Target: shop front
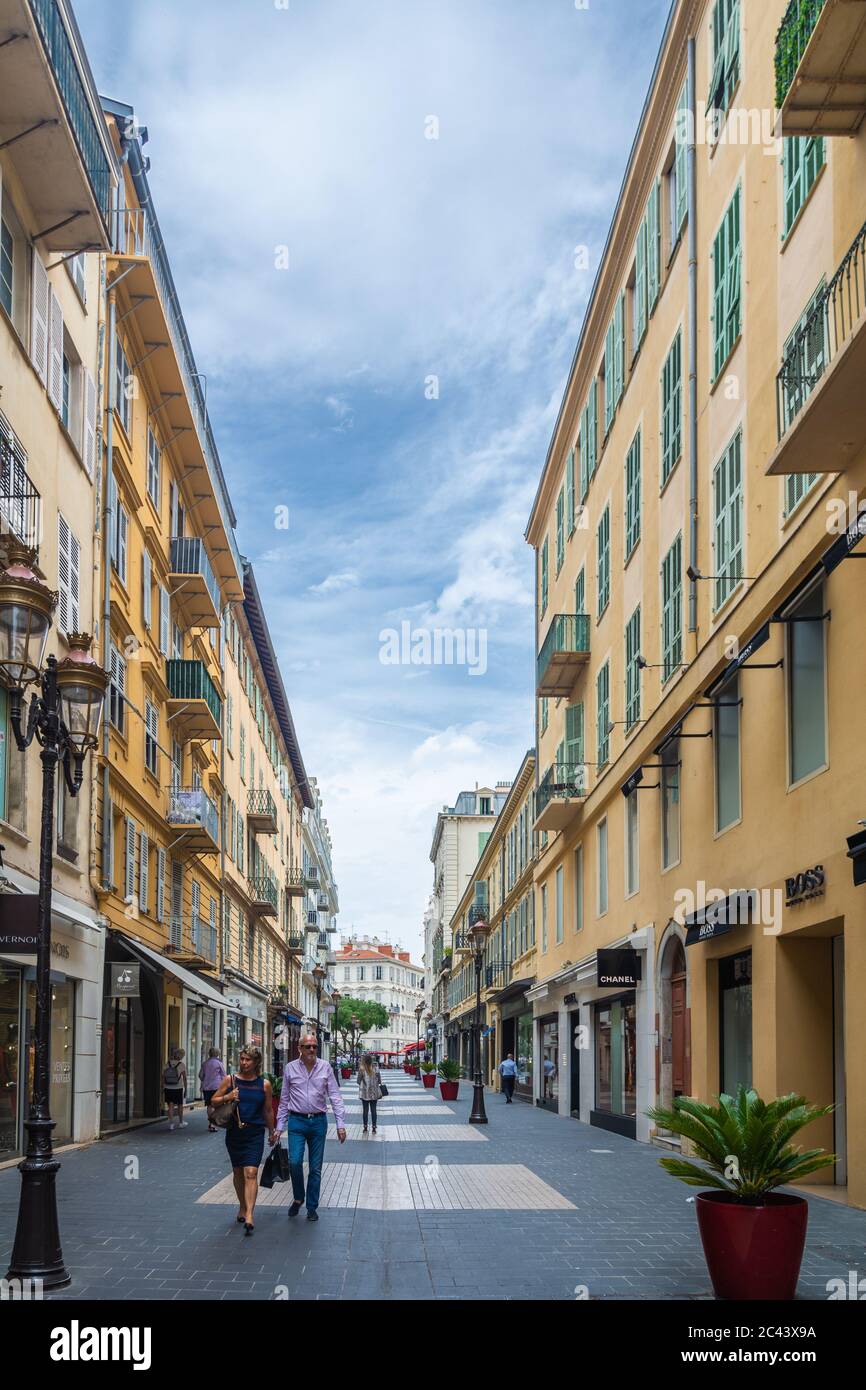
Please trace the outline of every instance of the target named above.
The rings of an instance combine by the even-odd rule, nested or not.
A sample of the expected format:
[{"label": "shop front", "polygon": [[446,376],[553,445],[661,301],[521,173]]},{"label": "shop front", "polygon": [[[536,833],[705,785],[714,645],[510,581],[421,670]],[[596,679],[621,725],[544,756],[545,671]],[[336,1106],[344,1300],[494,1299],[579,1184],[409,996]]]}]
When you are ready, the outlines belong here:
[{"label": "shop front", "polygon": [[538,1105],[558,1113],[559,1109],[560,1079],[559,1054],[559,1014],[555,1013],[542,1016],[538,1021],[538,1036],[539,1078],[540,1094],[538,1098]]},{"label": "shop front", "polygon": [[531,977],[489,994],[489,1002],[499,1008],[500,1028],[499,1059],[503,1060],[512,1053],[516,1064],[515,1097],[531,1103],[533,1098],[533,1022],[532,1007],[527,1003],[526,994],[534,982]]},{"label": "shop front", "polygon": [[[85,1142],[99,1133],[99,1076],[95,1047],[104,935],[96,910],[54,891],[51,936],[51,967],[50,1112],[55,1125],[52,1143]],[[35,956],[0,955],[0,1162],[20,1155],[27,1138],[23,1127],[33,1083],[36,1013]],[[7,884],[3,896],[37,892],[36,882],[8,866],[2,871]]]},{"label": "shop front", "polygon": [[264,1071],[268,1069],[271,1049],[268,1045],[268,992],[260,989],[250,980],[235,970],[226,969],[225,1001],[228,1009],[236,1014],[236,1022],[226,1023],[225,1052],[227,1067],[236,1068],[240,1051],[246,1046],[257,1047],[262,1053]]}]

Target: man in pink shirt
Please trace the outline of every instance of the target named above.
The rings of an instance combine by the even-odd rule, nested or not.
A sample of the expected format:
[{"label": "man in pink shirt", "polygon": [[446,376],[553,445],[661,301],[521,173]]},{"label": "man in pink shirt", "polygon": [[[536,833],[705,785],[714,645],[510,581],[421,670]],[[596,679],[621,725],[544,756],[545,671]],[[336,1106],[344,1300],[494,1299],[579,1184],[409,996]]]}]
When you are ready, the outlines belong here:
[{"label": "man in pink shirt", "polygon": [[[341,1093],[331,1067],[326,1061],[317,1057],[317,1041],[315,1035],[306,1035],[300,1039],[300,1056],[285,1067],[273,1143],[279,1143],[288,1116],[288,1148],[294,1200],[289,1210],[289,1218],[296,1217],[306,1198],[307,1220],[317,1221],[323,1159],[327,1129],[327,1103],[330,1098],[336,1121],[338,1138],[341,1145],[346,1139],[345,1114]],[[309,1151],[309,1168],[307,1185],[305,1190],[303,1165],[305,1148]]]}]

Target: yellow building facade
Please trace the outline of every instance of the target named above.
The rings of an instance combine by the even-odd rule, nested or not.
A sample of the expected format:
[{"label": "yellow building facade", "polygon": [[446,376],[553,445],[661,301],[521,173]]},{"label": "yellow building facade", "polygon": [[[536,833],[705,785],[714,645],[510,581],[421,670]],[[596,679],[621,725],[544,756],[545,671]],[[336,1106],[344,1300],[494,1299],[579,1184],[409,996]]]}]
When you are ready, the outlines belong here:
[{"label": "yellow building facade", "polygon": [[866,1076],[855,1005],[866,979],[863,887],[855,886],[864,812],[857,717],[866,664],[863,631],[858,506],[866,488],[866,417],[863,390],[866,331],[866,142],[861,98],[842,83],[852,47],[838,41],[850,7],[829,0],[806,54],[793,7],[754,0],[684,1],[672,7],[526,532],[536,556],[537,748],[536,983],[528,994],[535,1018],[535,1101],[643,1140],[674,1144],[651,1126],[645,1110],[685,1093],[708,1099],[743,1082],[767,1096],[795,1090],[837,1110],[805,1137],[838,1154],[825,1178],[839,1197],[866,1207]]},{"label": "yellow building facade", "polygon": [[477,1013],[477,984],[475,952],[471,932],[477,922],[486,928],[481,976],[482,1040],[482,1067],[485,1083],[499,1088],[498,1064],[512,1052],[518,1065],[515,1095],[525,1099],[533,1098],[533,1018],[526,994],[536,980],[536,942],[533,877],[534,866],[533,823],[535,756],[530,750],[525,757],[495,822],[450,924],[452,955],[447,991],[448,1009],[445,1033],[448,1055],[461,1062],[469,1076],[473,1064],[472,1035]]}]

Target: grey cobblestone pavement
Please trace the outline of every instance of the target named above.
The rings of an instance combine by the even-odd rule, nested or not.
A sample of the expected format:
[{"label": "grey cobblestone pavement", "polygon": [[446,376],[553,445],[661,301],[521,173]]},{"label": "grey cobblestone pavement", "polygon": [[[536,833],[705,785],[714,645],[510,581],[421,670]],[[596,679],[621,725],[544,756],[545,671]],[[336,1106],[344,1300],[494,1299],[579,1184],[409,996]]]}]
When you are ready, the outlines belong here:
[{"label": "grey cobblestone pavement", "polygon": [[[693,1192],[658,1168],[660,1150],[491,1094],[486,1099],[489,1123],[473,1143],[453,1137],[469,1116],[471,1087],[463,1082],[458,1100],[447,1105],[401,1077],[389,1079],[394,1098],[380,1116],[380,1133],[399,1125],[403,1107],[417,1104],[425,1113],[403,1129],[407,1138],[378,1143],[358,1135],[341,1147],[329,1135],[320,1222],[286,1219],[290,1188],[279,1186],[257,1207],[255,1236],[245,1239],[223,1185],[228,1171],[223,1135],[208,1134],[202,1110],[189,1114],[189,1128],[170,1133],[164,1124],[149,1126],[64,1154],[58,1180],[61,1234],[72,1285],[53,1299],[254,1300],[290,1299],[703,1300],[713,1297],[696,1227]],[[866,1213],[812,1197],[807,1242],[798,1292],[799,1299],[827,1299],[826,1281],[866,1270]],[[0,1172],[0,1256],[5,1270],[12,1243],[20,1177],[13,1167]],[[354,1099],[354,1085],[345,1083],[345,1095]]]}]

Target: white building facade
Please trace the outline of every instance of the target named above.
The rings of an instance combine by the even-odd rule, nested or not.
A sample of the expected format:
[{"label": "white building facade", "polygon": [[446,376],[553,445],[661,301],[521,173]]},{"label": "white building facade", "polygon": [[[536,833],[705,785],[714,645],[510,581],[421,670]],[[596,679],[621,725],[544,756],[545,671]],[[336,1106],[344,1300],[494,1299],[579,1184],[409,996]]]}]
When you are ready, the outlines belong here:
[{"label": "white building facade", "polygon": [[[365,1049],[373,1052],[400,1053],[417,1039],[419,1026],[415,1011],[419,1004],[425,1005],[424,971],[421,965],[412,962],[410,954],[375,937],[345,938],[336,957],[336,985],[342,997],[381,1004],[389,1013],[389,1026],[365,1033],[362,1042]],[[425,1038],[426,1024],[422,1015],[420,1026],[421,1039]]]}]

